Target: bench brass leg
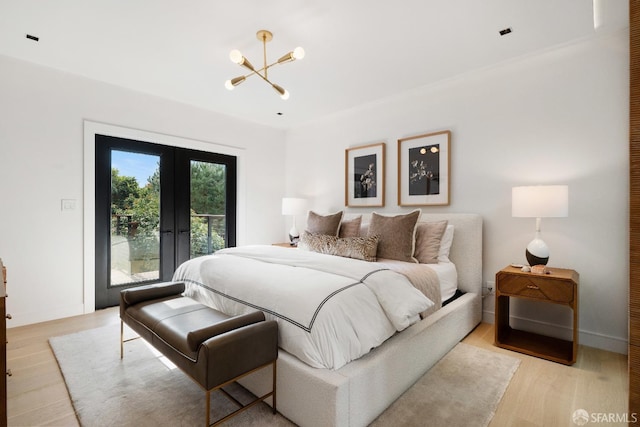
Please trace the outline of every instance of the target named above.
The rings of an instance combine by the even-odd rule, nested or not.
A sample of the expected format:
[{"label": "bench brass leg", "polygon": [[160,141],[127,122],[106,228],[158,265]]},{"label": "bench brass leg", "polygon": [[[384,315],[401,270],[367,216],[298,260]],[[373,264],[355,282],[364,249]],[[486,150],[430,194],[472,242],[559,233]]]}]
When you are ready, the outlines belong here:
[{"label": "bench brass leg", "polygon": [[210,425],[210,403],[211,391],[207,390],[205,395],[206,397],[206,427],[209,427]]},{"label": "bench brass leg", "polygon": [[123,320],[121,320],[120,325],[120,358],[123,359],[123,351],[124,339],[124,335]]},{"label": "bench brass leg", "polygon": [[277,364],[275,363],[278,361],[274,361],[273,364],[273,392],[272,399],[273,407],[272,405],[273,412],[275,415],[277,411],[276,406],[276,368]]}]

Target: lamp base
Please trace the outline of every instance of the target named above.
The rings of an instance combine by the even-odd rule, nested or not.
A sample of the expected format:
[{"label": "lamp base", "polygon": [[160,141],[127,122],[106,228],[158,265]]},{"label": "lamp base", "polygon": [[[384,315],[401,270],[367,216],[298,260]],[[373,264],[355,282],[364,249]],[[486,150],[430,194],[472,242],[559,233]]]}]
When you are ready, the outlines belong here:
[{"label": "lamp base", "polygon": [[537,233],[537,236],[527,245],[525,254],[528,262],[530,266],[541,265],[547,265],[549,258],[549,250],[546,244],[542,239],[538,237],[540,233]]},{"label": "lamp base", "polygon": [[550,257],[546,257],[544,258],[538,257],[529,252],[529,250],[526,250],[525,254],[528,262],[530,266],[541,265],[547,265],[549,258]]}]

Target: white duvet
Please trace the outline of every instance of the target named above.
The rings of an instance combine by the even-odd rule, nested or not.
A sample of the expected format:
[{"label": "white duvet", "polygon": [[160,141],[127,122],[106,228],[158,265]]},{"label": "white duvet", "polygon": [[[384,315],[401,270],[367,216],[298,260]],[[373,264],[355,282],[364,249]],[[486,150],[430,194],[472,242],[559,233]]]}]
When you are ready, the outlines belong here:
[{"label": "white duvet", "polygon": [[186,282],[186,295],[230,315],[242,314],[257,310],[263,311],[268,319],[277,319],[279,328],[279,346],[313,367],[336,369],[365,354],[382,343],[396,332],[404,329],[420,319],[418,315],[435,304],[414,287],[405,276],[370,262],[272,246],[247,246],[222,250],[213,255],[193,259],[182,264],[174,273],[174,280]]}]

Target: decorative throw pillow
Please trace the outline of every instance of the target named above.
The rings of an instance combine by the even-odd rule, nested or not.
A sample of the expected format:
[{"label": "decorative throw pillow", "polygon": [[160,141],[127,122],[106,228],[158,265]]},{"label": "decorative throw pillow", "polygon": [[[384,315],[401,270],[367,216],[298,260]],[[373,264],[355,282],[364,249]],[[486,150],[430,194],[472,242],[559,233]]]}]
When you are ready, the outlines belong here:
[{"label": "decorative throw pillow", "polygon": [[442,238],[438,255],[438,262],[451,262],[449,258],[450,249],[451,247],[454,235],[454,226],[449,224],[446,228]]},{"label": "decorative throw pillow", "polygon": [[415,246],[415,231],[417,222],[422,212],[418,209],[408,214],[392,216],[383,216],[376,213],[372,213],[368,231],[369,236],[377,235],[379,237],[377,257],[417,263],[417,260],[413,257]]},{"label": "decorative throw pillow", "polygon": [[343,214],[342,210],[334,214],[325,215],[321,215],[309,210],[306,230],[313,234],[319,234],[337,236]]},{"label": "decorative throw pillow", "polygon": [[438,256],[442,238],[447,227],[448,221],[443,219],[442,221],[419,223],[416,228],[415,249],[414,257],[418,260],[419,263],[428,264],[434,264],[438,263]]},{"label": "decorative throw pillow", "polygon": [[352,237],[340,238],[336,241],[335,248],[333,255],[357,259],[371,262],[375,262],[377,258],[376,258],[378,243],[378,236],[369,236],[367,237]]},{"label": "decorative throw pillow", "polygon": [[369,223],[362,223],[360,227],[359,236],[366,236],[368,235]]},{"label": "decorative throw pillow", "polygon": [[338,236],[342,238],[343,237],[360,237],[360,229],[362,218],[361,214],[357,217],[350,219],[343,219],[340,225],[339,232]]},{"label": "decorative throw pillow", "polygon": [[299,249],[311,251],[329,255],[332,255],[357,259],[373,262],[375,262],[378,242],[378,236],[337,238],[336,236],[322,235],[318,234],[314,235],[308,232],[304,232],[298,245]]},{"label": "decorative throw pillow", "polygon": [[313,234],[309,232],[305,231],[301,236],[298,244],[298,248],[304,250],[326,254],[330,253],[338,237],[324,234]]}]

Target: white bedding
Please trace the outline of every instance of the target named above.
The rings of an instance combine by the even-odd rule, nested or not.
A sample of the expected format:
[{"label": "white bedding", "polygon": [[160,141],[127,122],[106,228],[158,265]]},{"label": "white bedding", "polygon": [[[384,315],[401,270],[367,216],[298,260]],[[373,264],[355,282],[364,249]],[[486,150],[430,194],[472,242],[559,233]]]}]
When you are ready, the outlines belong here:
[{"label": "white bedding", "polygon": [[[186,282],[186,295],[231,315],[241,314],[257,310],[264,311],[266,318],[279,321],[279,346],[313,367],[336,369],[365,354],[382,343],[396,332],[404,329],[417,321],[420,313],[435,305],[422,292],[418,291],[404,275],[368,262],[298,250],[271,246],[248,246],[221,250],[213,255],[193,259],[181,265],[174,274],[174,280]],[[429,267],[416,264],[417,269]]]},{"label": "white bedding", "polygon": [[440,262],[436,264],[429,264],[429,267],[433,269],[437,273],[440,284],[441,298],[443,302],[454,296],[455,293],[458,288],[458,280],[456,266],[453,262]]}]

